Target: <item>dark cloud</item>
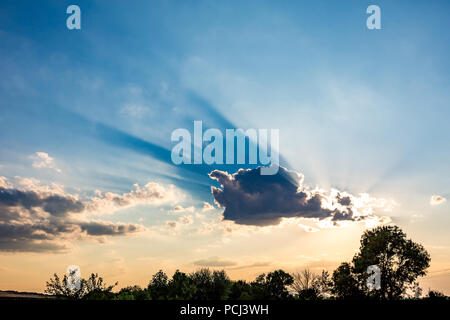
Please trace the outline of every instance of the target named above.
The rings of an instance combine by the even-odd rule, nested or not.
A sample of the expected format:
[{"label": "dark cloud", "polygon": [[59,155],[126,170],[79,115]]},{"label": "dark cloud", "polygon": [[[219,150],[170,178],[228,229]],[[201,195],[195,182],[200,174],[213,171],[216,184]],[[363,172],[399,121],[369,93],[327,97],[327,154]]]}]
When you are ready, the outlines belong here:
[{"label": "dark cloud", "polygon": [[144,227],[134,224],[116,223],[101,221],[85,221],[77,219],[77,215],[86,208],[85,204],[70,195],[41,192],[37,190],[21,190],[13,188],[0,187],[0,251],[23,252],[66,252],[70,249],[68,245],[70,241],[85,237],[118,236],[141,231]]},{"label": "dark cloud", "polygon": [[35,207],[40,207],[45,211],[55,216],[63,216],[70,212],[74,213],[81,212],[84,208],[84,204],[80,201],[70,196],[55,194],[45,195],[35,191],[26,191],[15,189],[9,189],[0,187],[0,206],[5,207],[22,207],[26,209],[31,209]]},{"label": "dark cloud", "polygon": [[350,206],[352,203],[352,201],[350,197],[348,196],[344,196],[338,195],[337,198],[338,201],[341,205],[346,206]]},{"label": "dark cloud", "polygon": [[47,241],[37,242],[30,243],[30,241],[26,239],[21,239],[12,241],[9,239],[4,239],[0,238],[0,251],[9,252],[44,252],[61,253],[65,253],[69,252],[71,248],[67,244],[63,243],[59,243]]},{"label": "dark cloud", "polygon": [[130,233],[136,232],[142,230],[142,226],[134,224],[115,223],[99,221],[90,221],[77,224],[81,227],[81,230],[87,232],[87,234],[92,236],[115,235],[124,235]]},{"label": "dark cloud", "polygon": [[232,175],[222,171],[215,170],[210,173],[210,178],[217,180],[223,188],[212,187],[212,193],[216,202],[220,207],[224,207],[224,219],[233,221],[239,224],[263,226],[278,224],[282,218],[296,217],[341,220],[355,220],[352,202],[349,196],[342,197],[339,193],[333,200],[333,206],[324,206],[325,200],[331,201],[324,193],[317,191],[311,191],[303,186],[303,175],[281,167],[276,175],[260,175],[260,168],[246,170],[242,169]]}]

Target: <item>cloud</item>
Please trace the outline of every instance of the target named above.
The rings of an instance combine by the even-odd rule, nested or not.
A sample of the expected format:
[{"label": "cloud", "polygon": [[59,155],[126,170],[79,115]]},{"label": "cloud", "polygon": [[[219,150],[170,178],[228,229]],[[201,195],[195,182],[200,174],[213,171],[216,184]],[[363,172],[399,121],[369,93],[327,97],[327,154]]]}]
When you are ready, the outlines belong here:
[{"label": "cloud", "polygon": [[166,225],[171,228],[176,228],[177,224],[175,221],[168,221],[167,220]]},{"label": "cloud", "polygon": [[4,188],[8,188],[10,186],[8,182],[7,178],[6,178],[2,176],[0,176],[0,187]]},{"label": "cloud", "polygon": [[61,170],[56,166],[54,159],[44,152],[36,152],[35,154],[30,157],[34,160],[33,161],[32,166],[35,168],[47,168],[52,169],[61,174]]},{"label": "cloud", "polygon": [[192,225],[194,221],[194,220],[192,215],[185,215],[178,218],[177,221],[166,221],[166,225],[172,229],[176,229],[179,226],[185,226]]},{"label": "cloud", "polygon": [[120,209],[145,204],[150,204],[154,205],[169,202],[173,202],[179,199],[181,196],[175,189],[173,185],[167,187],[155,182],[149,182],[141,188],[138,184],[133,185],[136,188],[128,193],[119,194],[108,192],[103,194],[100,190],[96,190],[96,197],[93,197],[89,203],[86,203],[86,211],[90,213],[97,214],[112,213]]},{"label": "cloud", "polygon": [[432,195],[430,199],[430,205],[435,206],[442,204],[448,200],[444,197],[439,195]]},{"label": "cloud", "polygon": [[214,208],[214,206],[207,202],[204,202],[203,205],[202,209],[203,213],[205,211],[213,210]]},{"label": "cloud", "polygon": [[135,191],[121,195],[96,197],[92,200],[82,201],[73,195],[64,193],[62,187],[57,185],[51,187],[39,185],[38,181],[34,179],[19,179],[18,186],[15,186],[4,177],[0,177],[0,251],[53,252],[66,252],[71,250],[73,241],[85,239],[92,239],[103,240],[107,236],[122,236],[146,230],[143,226],[137,224],[96,220],[90,220],[86,217],[94,207],[96,212],[101,209],[127,206],[138,203],[146,203],[152,199],[160,200],[163,196],[161,189],[150,191],[151,183],[142,189],[137,186]]},{"label": "cloud", "polygon": [[[24,191],[16,189],[10,189],[0,188],[0,207],[21,207],[28,210],[39,207],[44,211],[54,216],[63,216],[70,212],[81,212],[84,208],[84,204],[72,196],[68,195],[64,196],[56,194],[52,195],[45,195],[32,191]],[[2,218],[2,211],[0,211],[0,221]]]},{"label": "cloud", "polygon": [[178,205],[174,207],[172,211],[174,213],[189,212],[193,213],[195,210],[196,209],[192,206],[186,208],[182,207],[184,206]]},{"label": "cloud", "polygon": [[271,265],[272,263],[268,261],[263,261],[261,262],[255,262],[251,264],[244,265],[238,266],[231,268],[232,270],[236,270],[252,268],[267,267]]},{"label": "cloud", "polygon": [[238,224],[262,226],[279,224],[282,218],[293,218],[298,217],[322,220],[326,219],[335,224],[341,221],[358,221],[376,217],[372,214],[375,208],[387,208],[387,202],[383,199],[375,199],[366,194],[362,194],[358,197],[333,189],[329,192],[319,189],[312,190],[302,182],[304,178],[302,174],[281,167],[278,173],[274,175],[260,175],[260,167],[253,169],[241,169],[233,174],[217,170],[211,172],[210,177],[218,181],[222,188],[211,187],[216,204],[225,209],[223,215],[225,220],[231,220]]},{"label": "cloud", "polygon": [[217,257],[209,257],[211,258],[198,260],[193,262],[194,265],[202,267],[227,267],[236,265],[237,263],[233,261],[227,260],[222,260],[221,258]]},{"label": "cloud", "polygon": [[110,236],[117,235],[125,235],[131,233],[142,231],[145,229],[143,226],[136,224],[114,223],[101,221],[89,221],[83,222],[78,223],[82,231],[85,231],[88,235],[97,236],[112,235]]}]

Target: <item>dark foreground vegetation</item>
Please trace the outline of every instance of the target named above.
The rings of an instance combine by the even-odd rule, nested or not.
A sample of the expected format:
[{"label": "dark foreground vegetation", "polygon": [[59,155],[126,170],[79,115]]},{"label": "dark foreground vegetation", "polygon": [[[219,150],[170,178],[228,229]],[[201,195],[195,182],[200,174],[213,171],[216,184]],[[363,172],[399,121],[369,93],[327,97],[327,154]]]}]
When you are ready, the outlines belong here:
[{"label": "dark foreground vegetation", "polygon": [[[342,300],[362,299],[380,300],[421,299],[444,300],[449,298],[437,291],[430,290],[424,296],[416,278],[425,275],[431,258],[423,246],[406,238],[406,234],[396,226],[383,226],[367,231],[362,235],[360,250],[353,258],[351,262],[344,262],[330,275],[326,270],[317,275],[308,270],[292,274],[279,270],[260,275],[252,282],[240,280],[234,281],[229,278],[224,270],[201,269],[189,274],[177,270],[170,278],[161,270],[153,275],[146,289],[136,286],[123,288],[116,292],[112,291],[118,284],[108,285],[97,274],[93,274],[87,279],[82,279],[78,289],[74,289],[67,275],[61,278],[56,274],[46,283],[46,293],[64,299],[107,300],[296,300]],[[366,269],[371,265],[378,265],[381,271],[381,287],[377,290],[368,288],[367,283],[368,274]]]}]

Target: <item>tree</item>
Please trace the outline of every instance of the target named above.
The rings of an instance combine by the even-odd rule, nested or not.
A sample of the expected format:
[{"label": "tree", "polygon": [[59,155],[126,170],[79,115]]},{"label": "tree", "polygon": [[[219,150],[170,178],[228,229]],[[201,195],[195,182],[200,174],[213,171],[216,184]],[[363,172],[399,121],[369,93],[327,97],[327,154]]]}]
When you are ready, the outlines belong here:
[{"label": "tree", "polygon": [[325,270],[321,270],[323,271],[317,276],[315,283],[316,290],[319,292],[319,297],[322,298],[326,298],[331,296],[332,285],[332,281],[331,281],[329,272]]},{"label": "tree", "polygon": [[89,278],[85,281],[85,285],[87,292],[98,291],[104,291],[111,292],[114,287],[117,286],[118,282],[117,282],[113,285],[109,285],[109,286],[105,283],[102,277],[101,277],[96,273],[92,273]]},{"label": "tree", "polygon": [[328,272],[324,270],[318,275],[312,272],[308,269],[306,269],[301,272],[293,273],[293,282],[291,288],[295,293],[300,300],[311,300],[322,299],[328,296],[330,292],[331,288],[331,282],[330,277]]},{"label": "tree", "polygon": [[[423,246],[406,238],[406,234],[397,226],[382,226],[369,230],[365,231],[361,238],[361,242],[360,251],[353,257],[352,264],[344,263],[334,272],[333,277],[334,286],[333,290],[338,297],[344,298],[364,296],[379,299],[399,299],[406,294],[407,289],[412,289],[417,291],[414,284],[417,277],[425,275],[430,261],[430,256]],[[367,268],[372,265],[379,266],[381,273],[380,290],[370,290],[366,284],[368,277]]]},{"label": "tree", "polygon": [[176,271],[169,282],[168,287],[168,293],[169,299],[178,300],[187,300],[192,299],[196,291],[196,287],[192,284],[188,276],[184,273],[177,270]]},{"label": "tree", "polygon": [[117,282],[113,285],[106,285],[102,277],[99,277],[97,273],[92,273],[88,279],[84,280],[85,292],[83,299],[90,300],[105,300],[112,299],[114,295],[111,290],[118,284]]},{"label": "tree", "polygon": [[332,279],[333,283],[332,293],[336,295],[338,298],[345,299],[350,299],[359,298],[363,297],[363,292],[360,290],[358,282],[355,275],[352,272],[352,268],[349,263],[343,262],[333,273]]},{"label": "tree", "polygon": [[[406,238],[406,234],[397,226],[381,226],[367,231],[362,235],[360,251],[353,259],[354,271],[360,282],[365,283],[367,279],[368,275],[366,271],[370,265],[377,265],[381,271],[381,286],[380,290],[372,290],[369,295],[383,299],[398,299],[405,293],[406,289],[412,285],[419,276],[424,276],[429,265],[430,257],[428,253],[423,246]],[[367,287],[364,286],[368,295]]]},{"label": "tree", "polygon": [[436,300],[447,300],[448,298],[442,292],[435,290],[429,290],[428,292],[427,299]]},{"label": "tree", "polygon": [[76,280],[74,276],[76,270],[73,270],[69,275],[65,274],[62,279],[55,273],[46,283],[46,288],[44,292],[48,294],[71,299],[81,299],[85,293],[85,281],[81,278],[78,286],[76,283]]},{"label": "tree", "polygon": [[255,281],[251,283],[253,295],[255,299],[285,299],[290,297],[288,287],[292,285],[293,281],[293,277],[289,274],[280,269],[269,273],[267,275],[263,274],[259,275],[255,280]]},{"label": "tree", "polygon": [[104,282],[102,277],[100,277],[96,274],[92,273],[88,279],[79,279],[79,283],[77,286],[74,275],[76,271],[74,270],[69,275],[65,274],[62,279],[55,273],[52,279],[46,282],[46,286],[45,293],[71,299],[91,299],[96,300],[109,299],[113,298],[112,289],[117,285],[117,281],[114,285],[108,286]]},{"label": "tree", "polygon": [[213,289],[211,294],[211,298],[214,300],[224,300],[228,298],[228,295],[230,291],[231,282],[228,276],[224,270],[215,270],[212,275]]},{"label": "tree", "polygon": [[148,286],[148,289],[150,293],[152,300],[163,300],[167,299],[168,291],[168,276],[161,270],[160,270],[155,274],[154,274]]},{"label": "tree", "polygon": [[196,300],[216,300],[227,299],[229,292],[230,292],[231,282],[229,278],[224,270],[216,270],[212,272],[207,268],[203,268],[190,274],[189,277],[192,285],[195,286],[196,290],[192,298]]},{"label": "tree", "polygon": [[196,290],[193,296],[193,300],[207,300],[211,299],[211,293],[213,290],[213,286],[212,275],[211,271],[207,268],[202,268],[190,274],[189,278],[192,284],[195,286]]},{"label": "tree", "polygon": [[302,272],[298,272],[293,274],[293,283],[290,287],[297,293],[303,290],[308,290],[312,288],[316,275],[308,269],[304,269]]},{"label": "tree", "polygon": [[239,281],[234,281],[232,282],[228,299],[233,300],[251,300],[252,298],[252,289],[251,285],[246,282],[242,280],[237,280]]},{"label": "tree", "polygon": [[151,298],[148,290],[135,285],[136,286],[130,286],[123,288],[117,293],[113,299],[116,300],[150,300]]}]

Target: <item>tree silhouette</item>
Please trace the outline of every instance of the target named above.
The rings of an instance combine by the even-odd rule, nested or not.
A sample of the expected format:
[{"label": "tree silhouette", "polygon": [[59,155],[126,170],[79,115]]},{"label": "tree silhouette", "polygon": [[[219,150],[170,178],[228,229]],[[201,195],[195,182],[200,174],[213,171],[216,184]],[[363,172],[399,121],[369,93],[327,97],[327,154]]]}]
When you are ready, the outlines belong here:
[{"label": "tree silhouette", "polygon": [[192,284],[188,276],[184,273],[177,270],[174,274],[168,284],[168,289],[169,299],[174,300],[187,300],[192,299],[196,291],[196,287]]},{"label": "tree silhouette", "polygon": [[245,281],[241,280],[237,280],[239,281],[233,281],[231,285],[229,297],[230,300],[251,300],[253,296],[252,295],[252,286]]},{"label": "tree silhouette", "polygon": [[368,275],[366,272],[368,266],[373,265],[377,265],[381,270],[381,290],[373,291],[369,294],[382,299],[396,299],[400,298],[419,276],[424,276],[429,265],[430,257],[428,253],[421,245],[406,238],[406,234],[397,226],[382,226],[377,228],[367,231],[362,235],[361,242],[360,252],[353,258],[354,270],[360,282],[365,282]]},{"label": "tree silhouette", "polygon": [[115,295],[113,299],[116,300],[150,300],[151,298],[148,290],[135,285],[136,286],[130,286],[123,288]]},{"label": "tree silhouette", "polygon": [[153,275],[152,279],[149,284],[148,287],[152,300],[163,300],[168,299],[168,276],[161,270],[160,270],[154,275]]},{"label": "tree silhouette", "polygon": [[[419,276],[425,275],[431,258],[423,246],[406,238],[406,234],[395,226],[384,226],[365,231],[362,236],[360,250],[354,257],[350,263],[344,262],[333,272],[331,279],[327,270],[317,275],[307,269],[291,275],[280,269],[259,276],[253,281],[249,283],[243,280],[232,281],[224,270],[211,270],[204,268],[187,274],[177,270],[170,279],[161,269],[154,274],[146,289],[135,286],[123,288],[117,293],[111,292],[117,284],[107,286],[102,277],[93,273],[88,279],[80,279],[79,286],[76,285],[75,272],[61,278],[56,274],[46,282],[45,293],[70,299],[117,300],[262,300],[285,300],[290,299],[309,300],[337,298],[342,299],[397,299],[401,298],[418,299],[421,295],[421,289],[416,281]],[[381,271],[381,286],[380,290],[369,289],[366,283],[368,277],[367,268],[372,265],[377,265]],[[426,299],[441,300],[448,299],[441,292],[430,290]]]},{"label": "tree silhouette", "polygon": [[75,276],[76,270],[72,270],[69,275],[65,274],[62,279],[61,279],[56,272],[46,283],[46,288],[44,292],[47,294],[54,295],[58,297],[63,297],[71,299],[80,299],[86,294],[85,281],[81,278],[79,284],[77,287]]},{"label": "tree silhouette", "polygon": [[72,299],[92,299],[97,300],[107,298],[112,298],[112,289],[117,285],[117,281],[114,285],[108,286],[104,283],[103,278],[98,276],[98,274],[92,273],[88,279],[79,279],[79,285],[76,285],[76,280],[74,276],[76,271],[74,269],[69,275],[65,274],[62,279],[55,273],[46,283],[45,293],[61,297]]},{"label": "tree silhouette", "polygon": [[[344,298],[365,296],[380,299],[398,299],[405,295],[407,289],[418,290],[415,281],[419,276],[424,276],[429,265],[430,257],[428,253],[421,245],[406,238],[406,234],[397,226],[382,226],[369,230],[365,231],[361,238],[361,242],[360,251],[353,257],[352,264],[344,263],[333,273],[334,291],[338,297]],[[372,265],[377,265],[381,271],[381,288],[378,290],[371,290],[367,287],[366,282],[368,277],[367,268]]]},{"label": "tree silhouette", "polygon": [[102,277],[99,277],[97,273],[92,273],[88,279],[83,280],[85,289],[85,293],[82,299],[93,300],[97,300],[112,299],[114,295],[113,296],[112,289],[118,284],[117,282],[113,285],[106,285]]},{"label": "tree silhouette", "polygon": [[339,298],[344,299],[351,299],[360,298],[364,296],[363,290],[360,290],[357,278],[352,272],[352,266],[348,263],[344,262],[334,271],[332,276],[333,284],[332,293]]},{"label": "tree silhouette", "polygon": [[288,287],[292,285],[293,281],[293,277],[289,274],[280,269],[267,274],[262,274],[257,277],[255,281],[251,283],[252,288],[252,292],[255,299],[285,299],[290,297]]},{"label": "tree silhouette", "polygon": [[324,270],[318,275],[314,273],[308,269],[306,269],[301,272],[293,273],[293,282],[291,286],[292,291],[296,294],[298,299],[303,300],[313,300],[322,299],[326,297],[330,294],[331,290],[332,283],[328,272]]}]

